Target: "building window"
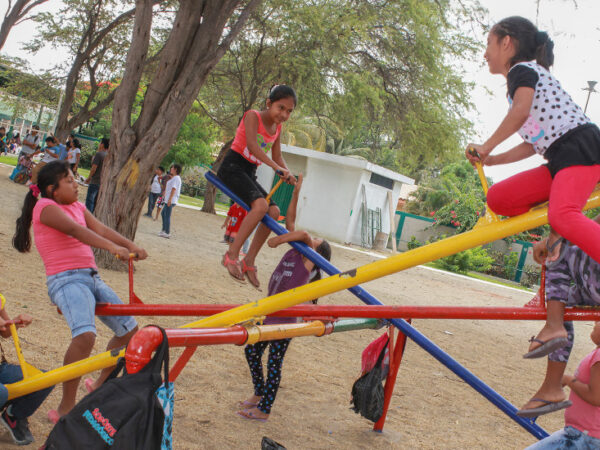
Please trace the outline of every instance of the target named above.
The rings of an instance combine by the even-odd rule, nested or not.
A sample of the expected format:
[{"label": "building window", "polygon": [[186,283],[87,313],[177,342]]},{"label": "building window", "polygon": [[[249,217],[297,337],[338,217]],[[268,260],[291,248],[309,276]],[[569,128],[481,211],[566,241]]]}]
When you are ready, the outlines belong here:
[{"label": "building window", "polygon": [[394,181],[391,179],[378,174],[372,172],[370,178],[370,183],[383,187],[387,189],[393,190]]}]

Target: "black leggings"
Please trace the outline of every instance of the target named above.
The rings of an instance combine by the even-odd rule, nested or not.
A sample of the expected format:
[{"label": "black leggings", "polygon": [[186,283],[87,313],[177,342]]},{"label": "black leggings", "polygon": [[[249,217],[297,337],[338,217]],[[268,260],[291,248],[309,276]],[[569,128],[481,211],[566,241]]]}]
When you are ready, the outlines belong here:
[{"label": "black leggings", "polygon": [[[281,340],[259,342],[245,347],[245,354],[251,374],[254,387],[254,394],[262,397],[257,407],[260,411],[269,415],[280,384],[283,359],[289,345],[291,339],[283,339]],[[267,378],[265,383],[262,364],[262,356],[267,346],[269,346],[269,355],[267,365]]]}]

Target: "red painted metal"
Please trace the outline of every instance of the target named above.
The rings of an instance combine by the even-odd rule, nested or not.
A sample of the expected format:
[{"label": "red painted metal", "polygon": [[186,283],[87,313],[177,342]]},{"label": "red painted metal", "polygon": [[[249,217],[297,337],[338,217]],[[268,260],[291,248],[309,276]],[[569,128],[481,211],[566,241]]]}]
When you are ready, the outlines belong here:
[{"label": "red painted metal", "polygon": [[[384,402],[383,413],[379,420],[375,424],[373,430],[378,432],[382,432],[384,426],[391,399],[393,393],[398,371],[401,363],[407,339],[405,334],[398,331],[395,344],[391,350],[390,348],[390,365],[384,389]],[[410,324],[410,319],[408,321]]]},{"label": "red painted metal", "polygon": [[[247,330],[240,325],[227,328],[176,329],[165,329],[170,347],[186,346],[185,347],[204,345],[231,344],[242,345],[247,341],[248,337]],[[157,327],[150,326],[141,329],[132,337],[127,347],[125,355],[126,361],[126,365],[128,373],[136,373],[150,361],[152,353],[162,341],[162,335]]]},{"label": "red painted metal", "polygon": [[128,262],[129,274],[129,303],[132,304],[143,304],[143,303],[137,296],[134,292],[133,287],[133,274],[134,270],[133,263],[133,259],[134,258],[130,257]]},{"label": "red painted metal", "polygon": [[[390,319],[394,318],[433,319],[468,319],[491,320],[546,320],[546,312],[545,308],[523,307],[460,307],[438,306],[385,306],[353,305],[349,306],[329,305],[299,305],[276,312],[270,315],[276,317],[337,317],[360,318],[379,318]],[[143,304],[139,305],[119,305],[97,304],[96,315],[133,315],[172,316],[209,316],[241,305],[201,305],[182,304],[160,305]],[[595,321],[600,319],[600,309],[568,308],[565,313],[565,320]]]}]

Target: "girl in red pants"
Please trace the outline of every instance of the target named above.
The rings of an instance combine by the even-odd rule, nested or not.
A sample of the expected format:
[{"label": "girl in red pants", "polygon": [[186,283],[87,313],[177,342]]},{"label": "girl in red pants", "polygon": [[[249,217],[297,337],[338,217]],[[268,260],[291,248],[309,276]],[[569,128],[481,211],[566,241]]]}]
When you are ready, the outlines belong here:
[{"label": "girl in red pants", "polygon": [[[496,131],[481,145],[469,144],[468,149],[476,149],[478,157],[466,152],[467,157],[472,163],[479,160],[486,165],[506,164],[522,160],[536,153],[544,156],[548,163],[537,168],[523,172],[493,185],[488,192],[487,203],[490,209],[500,215],[513,216],[527,212],[534,205],[549,200],[548,216],[552,231],[546,242],[549,252],[548,261],[554,261],[560,253],[560,235],[579,247],[596,261],[600,263],[600,225],[582,214],[582,209],[600,178],[600,130],[585,115],[581,109],[548,70],[553,63],[553,43],[546,33],[538,30],[528,19],[515,16],[504,19],[493,26],[489,34],[485,57],[491,73],[504,75],[507,80],[509,111]],[[516,132],[523,138],[524,142],[502,154],[490,155],[493,149]]]}]

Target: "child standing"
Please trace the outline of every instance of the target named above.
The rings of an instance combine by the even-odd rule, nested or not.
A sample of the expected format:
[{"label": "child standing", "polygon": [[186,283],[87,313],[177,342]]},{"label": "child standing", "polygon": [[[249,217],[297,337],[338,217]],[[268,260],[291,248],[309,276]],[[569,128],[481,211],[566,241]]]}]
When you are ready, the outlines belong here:
[{"label": "child standing", "polygon": [[71,135],[70,136],[67,142],[67,146],[68,156],[67,155],[68,162],[73,173],[76,177],[81,155],[81,145],[79,141]]},{"label": "child standing", "polygon": [[165,189],[163,210],[161,214],[162,220],[162,229],[158,236],[166,238],[170,238],[171,214],[178,201],[180,194],[182,181],[181,181],[180,174],[183,168],[178,164],[173,164],[170,169],[171,178],[167,181]]},{"label": "child standing", "polygon": [[161,165],[156,170],[152,180],[150,191],[148,197],[148,204],[147,213],[143,215],[151,218],[153,210],[162,191],[162,188],[160,180],[163,175],[165,170]]},{"label": "child standing", "polygon": [[223,225],[226,229],[224,237],[224,242],[232,243],[237,235],[243,221],[248,213],[246,210],[236,203],[233,203],[228,211],[226,220]]},{"label": "child standing", "polygon": [[[280,174],[285,181],[293,185],[296,180],[289,170],[281,154],[280,139],[282,123],[288,120],[297,103],[296,93],[291,87],[284,85],[276,85],[271,89],[266,102],[266,109],[261,111],[250,110],[245,113],[237,129],[235,138],[218,171],[217,175],[225,184],[251,208],[236,237],[222,259],[222,263],[234,279],[244,282],[244,275],[257,289],[260,285],[254,260],[271,231],[262,224],[259,225],[248,251],[241,264],[238,260],[241,247],[252,231],[267,213],[276,220],[279,216],[279,208],[272,200],[269,204],[266,200],[267,193],[257,181],[256,176],[257,165],[264,163]],[[269,151],[273,152],[271,158],[266,155]]]},{"label": "child standing", "polygon": [[[291,339],[258,342],[245,347],[245,353],[254,386],[254,395],[239,404],[243,409],[236,413],[247,419],[263,421],[267,421],[276,396],[281,378],[283,360]],[[269,296],[292,289],[317,280],[321,278],[320,271],[313,263],[293,248],[284,254],[270,279],[268,292]],[[284,243],[295,241],[302,241],[329,261],[331,257],[331,248],[327,241],[318,238],[314,239],[305,231],[295,230],[295,218],[299,192],[302,182],[302,175],[300,175],[296,184],[286,217],[286,227],[289,232],[269,239],[268,244],[272,249]],[[274,318],[266,317],[264,324],[272,324],[295,323],[297,318]],[[265,383],[263,372],[262,355],[269,346],[269,356],[267,366],[267,378]]]},{"label": "child standing", "polygon": [[596,322],[590,337],[596,348],[583,359],[574,375],[563,375],[561,382],[562,386],[568,386],[571,390],[569,398],[573,405],[565,411],[565,428],[559,431],[529,447],[528,450],[572,449],[600,449],[600,322]]},{"label": "child standing", "polygon": [[[551,261],[559,256],[559,235],[581,248],[595,260],[600,263],[600,225],[584,216],[581,211],[600,178],[600,132],[548,70],[553,63],[553,43],[546,33],[538,30],[528,19],[515,16],[504,19],[493,26],[489,34],[485,56],[491,73],[503,75],[507,79],[509,111],[498,128],[487,141],[480,145],[468,144],[479,153],[479,159],[485,165],[507,164],[524,159],[536,153],[544,156],[548,163],[535,169],[523,172],[493,185],[488,191],[487,204],[497,214],[513,216],[527,212],[533,205],[549,200],[548,217],[553,232],[548,240]],[[517,131],[524,142],[502,154],[491,156],[492,150]],[[467,151],[467,158],[473,162],[479,160]]]},{"label": "child standing", "polygon": [[[104,249],[124,260],[128,259],[130,253],[135,253],[138,260],[147,258],[146,251],[99,221],[78,200],[78,185],[67,163],[60,161],[47,163],[39,172],[37,185],[31,185],[24,202],[21,216],[17,219],[13,245],[19,252],[29,252],[31,247],[30,227],[33,223],[35,243],[46,270],[48,292],[51,300],[61,311],[71,330],[72,340],[64,358],[64,365],[89,357],[94,345],[96,333],[95,322],[95,306],[98,301],[116,304],[122,303],[114,291],[103,282],[98,274],[92,247]],[[137,323],[132,316],[99,316],[100,320],[108,326],[115,334],[108,344],[108,350],[126,345],[137,329]],[[55,424],[60,417],[69,412],[75,404],[79,378],[63,383],[63,397],[57,410],[49,410],[48,417]],[[95,382],[85,382],[89,391],[99,387],[110,373],[111,367],[103,370]]]},{"label": "child standing", "polygon": [[162,210],[165,204],[165,199],[166,183],[170,180],[171,176],[169,173],[165,173],[164,175],[160,177],[161,193],[156,202],[156,210],[157,208],[156,214],[153,220],[156,221]]},{"label": "child standing", "polygon": [[[1,344],[0,345],[0,352],[2,356],[2,360],[0,364],[0,407],[3,411],[0,415],[0,422],[9,432],[14,442],[18,445],[27,445],[35,441],[28,427],[28,419],[40,406],[52,390],[53,386],[48,388],[28,394],[24,396],[8,401],[8,391],[4,385],[17,382],[23,380],[22,370],[18,365],[10,364],[6,361]],[[11,338],[10,323],[14,323],[17,328],[21,328],[30,325],[32,321],[32,317],[27,314],[21,314],[11,320],[5,308],[5,302],[4,297],[0,295],[0,336],[7,338]]]}]

